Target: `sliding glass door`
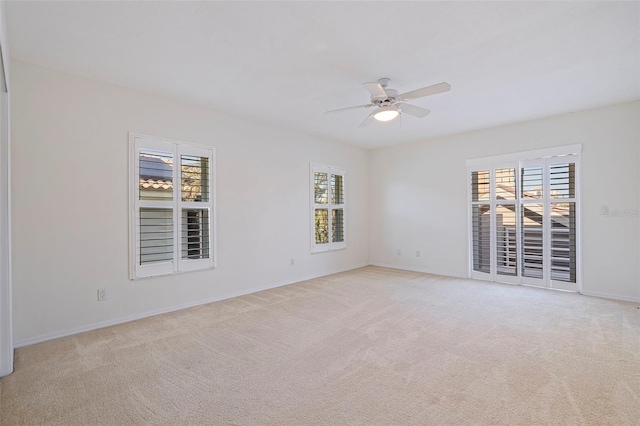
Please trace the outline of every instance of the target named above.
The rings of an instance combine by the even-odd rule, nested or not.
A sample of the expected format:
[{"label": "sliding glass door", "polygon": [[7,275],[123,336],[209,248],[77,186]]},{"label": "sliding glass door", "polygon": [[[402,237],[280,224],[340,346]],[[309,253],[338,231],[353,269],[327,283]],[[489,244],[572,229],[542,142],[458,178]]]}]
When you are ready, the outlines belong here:
[{"label": "sliding glass door", "polygon": [[471,222],[470,251],[470,262],[471,276],[479,279],[575,291],[579,291],[578,272],[578,216],[577,176],[578,158],[575,154],[565,156],[470,167],[470,218]]}]

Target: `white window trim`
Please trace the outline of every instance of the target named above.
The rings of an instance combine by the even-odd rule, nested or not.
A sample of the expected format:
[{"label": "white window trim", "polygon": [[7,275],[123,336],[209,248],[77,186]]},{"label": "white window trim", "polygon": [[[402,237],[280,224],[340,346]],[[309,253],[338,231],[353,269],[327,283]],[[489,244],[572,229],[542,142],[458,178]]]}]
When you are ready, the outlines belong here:
[{"label": "white window trim", "polygon": [[[527,285],[529,280],[524,277],[516,277],[498,276],[495,271],[495,242],[491,243],[491,273],[485,273],[473,270],[472,208],[473,204],[490,204],[493,210],[496,204],[494,184],[490,187],[491,195],[489,203],[478,203],[472,201],[471,183],[471,173],[475,171],[490,170],[492,183],[495,169],[502,167],[517,167],[516,178],[519,179],[519,169],[525,164],[530,164],[539,160],[543,163],[563,162],[562,157],[574,156],[576,167],[576,183],[574,200],[576,211],[576,282],[579,294],[583,294],[582,281],[582,237],[581,190],[581,162],[582,144],[575,144],[542,149],[466,160],[467,172],[467,220],[468,254],[467,258],[469,278],[506,283]],[[562,290],[563,282],[549,280],[552,288]],[[491,222],[491,235],[495,235],[495,223]],[[518,259],[521,259],[521,248],[518,248]],[[519,224],[516,231],[520,235]]]},{"label": "white window trim", "polygon": [[[216,158],[215,147],[193,144],[176,140],[129,132],[129,196],[130,200],[129,204],[129,278],[133,280],[184,273],[194,271],[217,268],[217,226],[215,174],[216,168]],[[139,220],[140,207],[172,208],[174,220],[173,227],[174,234],[173,261],[143,265],[139,265],[139,237],[136,224]],[[139,174],[138,143],[146,148],[159,150],[173,153],[174,162],[173,175],[173,199],[169,201],[139,200]],[[209,209],[209,259],[183,259],[180,252],[182,237],[181,216],[183,208]],[[210,196],[208,202],[183,202],[181,195],[181,181],[179,159],[181,154],[196,155],[209,158],[210,163],[209,172],[209,180]]]},{"label": "white window trim", "polygon": [[[311,253],[313,254],[345,249],[347,246],[347,236],[348,232],[347,227],[347,183],[346,168],[314,163],[310,163],[310,223]],[[343,176],[343,204],[331,204],[331,193],[328,194],[328,202],[326,205],[322,204],[315,204],[314,173],[318,172]],[[328,219],[329,223],[329,242],[325,244],[315,244],[315,208],[327,208],[329,211]],[[344,238],[342,242],[331,242],[331,210],[335,208],[339,208],[343,209],[343,226]]]},{"label": "white window trim", "polygon": [[480,167],[498,163],[505,163],[517,161],[540,159],[554,157],[560,157],[573,154],[580,155],[582,151],[582,144],[576,144],[572,145],[568,145],[521,152],[512,153],[471,159],[467,159],[465,163],[467,167]]}]

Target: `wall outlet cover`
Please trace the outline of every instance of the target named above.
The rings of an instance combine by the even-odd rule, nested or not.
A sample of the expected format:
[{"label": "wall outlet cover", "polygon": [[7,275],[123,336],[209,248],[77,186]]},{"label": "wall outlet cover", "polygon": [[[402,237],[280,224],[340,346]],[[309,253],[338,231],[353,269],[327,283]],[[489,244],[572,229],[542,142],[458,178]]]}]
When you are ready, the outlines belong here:
[{"label": "wall outlet cover", "polygon": [[98,290],[98,301],[103,301],[107,300],[107,292],[106,288],[101,288],[99,289]]}]

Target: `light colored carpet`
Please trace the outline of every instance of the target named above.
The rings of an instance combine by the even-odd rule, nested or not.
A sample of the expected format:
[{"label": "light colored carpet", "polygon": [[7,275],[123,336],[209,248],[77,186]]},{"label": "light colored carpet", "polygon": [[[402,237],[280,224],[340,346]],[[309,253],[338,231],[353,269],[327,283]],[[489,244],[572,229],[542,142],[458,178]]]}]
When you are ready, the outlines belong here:
[{"label": "light colored carpet", "polygon": [[106,425],[162,424],[283,425],[463,425],[467,424],[556,425],[640,425],[640,310],[633,304],[545,290],[472,281],[373,267],[352,271],[22,348],[16,351],[16,372],[1,380],[1,425],[21,424]]}]

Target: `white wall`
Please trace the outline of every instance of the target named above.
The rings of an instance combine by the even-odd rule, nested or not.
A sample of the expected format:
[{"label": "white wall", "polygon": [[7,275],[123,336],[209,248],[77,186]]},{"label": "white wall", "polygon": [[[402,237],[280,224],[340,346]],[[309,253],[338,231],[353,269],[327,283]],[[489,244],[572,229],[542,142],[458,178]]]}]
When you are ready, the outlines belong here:
[{"label": "white wall", "polygon": [[[230,296],[368,264],[368,151],[242,120],[213,111],[71,76],[13,61],[12,137],[13,196],[14,338],[17,346],[157,312]],[[215,270],[135,281],[128,281],[128,135],[130,131],[217,147],[218,266]],[[348,214],[347,250],[310,255],[309,190],[309,162],[335,165],[347,168]],[[108,301],[97,302],[97,288],[107,287]]]},{"label": "white wall", "polygon": [[[582,167],[583,290],[585,294],[640,300],[639,261],[639,220],[637,216],[615,217],[599,215],[601,206],[622,210],[635,210],[639,208],[640,184],[639,166],[640,142],[640,101],[526,122],[377,150],[372,153],[370,192],[371,196],[370,239],[371,262],[375,264],[466,277],[468,273],[466,159],[572,144],[583,144]],[[416,257],[416,250],[421,250],[421,257]]]},{"label": "white wall", "polygon": [[[629,103],[377,150],[372,152],[244,120],[202,108],[99,83],[18,62],[12,62],[12,169],[14,339],[18,346],[113,323],[360,266],[370,263],[458,276],[467,276],[466,159],[579,143],[583,144],[582,168],[583,210],[583,290],[588,294],[640,300],[640,229],[638,217],[607,217],[599,214],[603,204],[612,209],[638,209],[640,192],[640,102]],[[136,281],[128,281],[128,135],[130,131],[217,147],[218,265],[217,270]],[[348,168],[348,248],[344,251],[310,255],[308,162],[324,163]],[[106,286],[109,301],[98,302],[96,290]]]}]

